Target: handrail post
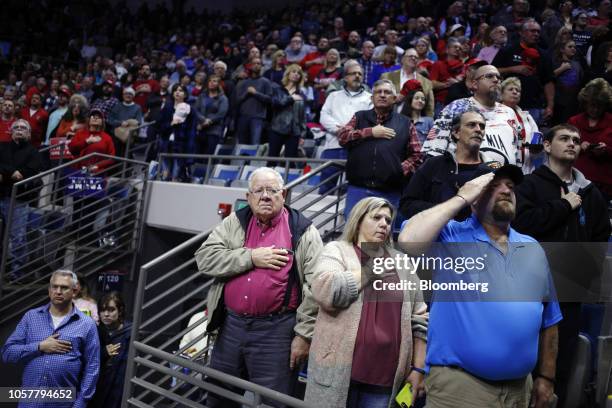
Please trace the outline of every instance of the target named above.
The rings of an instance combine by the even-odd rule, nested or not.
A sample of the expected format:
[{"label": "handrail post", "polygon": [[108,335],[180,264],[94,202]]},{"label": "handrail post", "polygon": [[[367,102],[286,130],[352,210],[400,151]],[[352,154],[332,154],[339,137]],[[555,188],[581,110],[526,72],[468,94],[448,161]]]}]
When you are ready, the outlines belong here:
[{"label": "handrail post", "polygon": [[133,323],[132,328],[130,345],[128,353],[127,364],[124,381],[124,387],[121,406],[127,406],[127,400],[132,393],[133,386],[131,380],[135,371],[135,361],[136,351],[134,343],[139,340],[139,328],[141,324],[142,314],[141,316],[145,290],[148,273],[148,268],[144,265],[140,270],[134,306]]},{"label": "handrail post", "polygon": [[[8,251],[13,221],[14,208],[16,201],[16,187],[13,183],[7,216],[5,222],[5,231],[3,239],[2,250],[2,255],[0,269],[0,282],[3,282],[3,278],[6,271],[6,267],[8,258]],[[0,284],[0,294],[2,294],[2,289],[3,285]]]}]

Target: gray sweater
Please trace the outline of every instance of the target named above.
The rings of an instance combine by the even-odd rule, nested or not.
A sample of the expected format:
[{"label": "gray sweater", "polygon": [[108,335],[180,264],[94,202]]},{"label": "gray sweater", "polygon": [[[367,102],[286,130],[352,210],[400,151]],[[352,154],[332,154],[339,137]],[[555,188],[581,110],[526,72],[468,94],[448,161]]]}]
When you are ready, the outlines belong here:
[{"label": "gray sweater", "polygon": [[107,122],[111,129],[121,126],[122,122],[129,119],[135,119],[141,124],[143,120],[143,115],[141,109],[139,105],[134,103],[134,104],[127,106],[121,102],[115,104],[111,110],[108,115]]},{"label": "gray sweater", "polygon": [[[271,102],[273,91],[272,83],[266,78],[260,77],[255,79],[249,78],[240,81],[236,88],[236,102],[238,106],[238,114],[242,116],[248,117],[265,119],[266,117],[268,106]],[[251,85],[258,91],[254,95],[248,94],[247,90]]]}]

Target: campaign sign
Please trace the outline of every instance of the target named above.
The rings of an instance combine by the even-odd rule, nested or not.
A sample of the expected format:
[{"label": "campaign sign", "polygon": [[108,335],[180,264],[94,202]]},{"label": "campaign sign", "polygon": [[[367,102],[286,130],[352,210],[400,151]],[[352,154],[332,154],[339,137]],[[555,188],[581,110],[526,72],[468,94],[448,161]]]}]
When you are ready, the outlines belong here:
[{"label": "campaign sign", "polygon": [[67,189],[68,193],[77,197],[100,198],[106,196],[106,184],[104,178],[100,177],[84,175],[76,175],[72,176],[68,176],[68,182]]}]

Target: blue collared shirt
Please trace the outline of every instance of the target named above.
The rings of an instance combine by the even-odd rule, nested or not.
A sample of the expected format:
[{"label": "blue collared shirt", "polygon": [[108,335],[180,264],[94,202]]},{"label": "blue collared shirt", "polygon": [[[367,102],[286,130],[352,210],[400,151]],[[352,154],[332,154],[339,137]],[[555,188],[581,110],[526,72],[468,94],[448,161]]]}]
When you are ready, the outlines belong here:
[{"label": "blue collared shirt", "polygon": [[[19,407],[53,408],[64,407],[85,408],[94,394],[100,366],[100,349],[97,330],[94,320],[81,312],[73,305],[72,312],[67,315],[55,330],[49,310],[50,304],[43,306],[29,310],[23,317],[1,350],[3,361],[7,363],[21,363],[25,364],[22,383],[22,387],[74,387],[76,391],[76,400],[72,402],[61,403],[57,402],[36,402],[20,403]],[[72,345],[72,350],[66,354],[54,353],[44,353],[38,350],[39,344],[54,333],[59,333],[59,340],[69,340]]]},{"label": "blue collared shirt", "polygon": [[[508,236],[508,251],[504,253],[493,243],[476,216],[472,216],[463,222],[451,221],[443,228],[438,238],[436,256],[452,254],[451,258],[483,256],[485,268],[471,272],[459,272],[455,270],[436,270],[434,276],[435,282],[486,282],[490,285],[488,293],[434,291],[430,313],[426,361],[426,370],[433,365],[457,366],[474,375],[491,380],[508,380],[524,377],[531,372],[537,363],[539,334],[541,330],[558,323],[562,318],[559,306],[555,296],[547,260],[544,252],[535,239],[511,229]],[[471,244],[455,244],[451,243],[475,243]]]}]

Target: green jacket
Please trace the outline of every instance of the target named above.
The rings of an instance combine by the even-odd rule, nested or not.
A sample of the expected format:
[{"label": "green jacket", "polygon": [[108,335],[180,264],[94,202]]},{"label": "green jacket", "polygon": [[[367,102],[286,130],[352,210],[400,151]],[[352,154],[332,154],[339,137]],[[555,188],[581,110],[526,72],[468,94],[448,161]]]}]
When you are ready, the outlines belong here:
[{"label": "green jacket", "polygon": [[[195,254],[198,270],[207,276],[215,279],[208,293],[208,313],[209,319],[207,331],[211,332],[221,327],[225,317],[225,307],[223,299],[225,283],[238,275],[248,272],[254,268],[251,258],[251,249],[244,247],[247,226],[253,215],[250,207],[246,207],[233,213],[222,221],[212,232]],[[295,255],[294,266],[289,273],[297,273],[299,278],[302,300],[297,310],[295,333],[309,340],[312,338],[318,307],[312,296],[310,285],[312,270],[316,262],[317,256],[323,246],[319,232],[309,220],[296,210],[286,207],[289,212],[289,225],[292,235],[292,242]]]}]

